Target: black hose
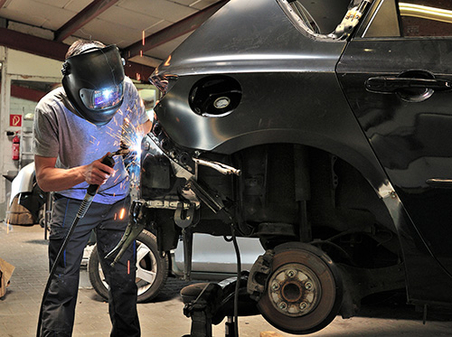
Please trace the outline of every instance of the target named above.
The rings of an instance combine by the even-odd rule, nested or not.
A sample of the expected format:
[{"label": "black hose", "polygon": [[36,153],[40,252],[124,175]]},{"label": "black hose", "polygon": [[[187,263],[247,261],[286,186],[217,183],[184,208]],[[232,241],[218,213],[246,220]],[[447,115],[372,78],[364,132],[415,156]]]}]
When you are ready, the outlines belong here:
[{"label": "black hose", "polygon": [[239,292],[241,284],[241,259],[240,252],[235,231],[235,227],[233,223],[231,226],[232,241],[234,246],[237,262],[237,271],[236,269],[237,276],[237,280],[235,288],[234,299],[234,332],[235,332],[234,336],[238,337],[239,335],[238,322],[238,314],[239,296]]}]

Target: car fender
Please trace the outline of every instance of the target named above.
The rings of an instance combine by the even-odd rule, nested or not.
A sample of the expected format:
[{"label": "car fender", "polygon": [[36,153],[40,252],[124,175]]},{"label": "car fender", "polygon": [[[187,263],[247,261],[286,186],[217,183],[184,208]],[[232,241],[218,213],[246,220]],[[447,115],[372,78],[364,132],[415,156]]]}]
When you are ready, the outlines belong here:
[{"label": "car fender", "polygon": [[9,203],[11,205],[15,197],[23,193],[31,193],[33,189],[33,186],[35,174],[35,169],[34,162],[28,164],[20,170],[16,177],[13,180],[11,186],[11,193]]}]

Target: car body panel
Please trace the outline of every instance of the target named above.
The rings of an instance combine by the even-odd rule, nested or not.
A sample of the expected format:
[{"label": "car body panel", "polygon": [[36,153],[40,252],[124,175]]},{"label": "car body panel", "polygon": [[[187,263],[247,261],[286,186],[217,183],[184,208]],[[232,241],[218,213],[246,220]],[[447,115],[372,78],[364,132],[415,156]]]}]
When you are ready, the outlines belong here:
[{"label": "car body panel", "polygon": [[[12,181],[10,198],[8,206],[10,212],[7,212],[8,221],[12,221],[16,224],[27,224],[40,223],[43,221],[43,205],[45,204],[48,194],[42,191],[36,182],[34,166],[34,162],[32,162],[23,167]],[[24,213],[30,213],[30,216],[21,217],[14,216],[17,214]],[[17,206],[13,201],[17,198]],[[18,204],[23,207],[17,207]]]},{"label": "car body panel", "polygon": [[[336,65],[347,42],[330,39],[323,39],[299,32],[275,1],[254,1],[252,6],[242,1],[231,1],[195,32],[172,54],[169,60],[161,64],[152,77],[168,78],[171,83],[171,76],[177,73],[176,83],[165,97],[155,107],[159,120],[174,143],[186,148],[229,154],[254,145],[273,143],[292,143],[305,144],[334,153],[356,166],[371,180],[376,191],[386,184],[386,179],[358,123],[350,111],[335,74]],[[186,101],[182,101],[196,82],[205,76],[219,72],[228,75],[241,83],[243,94],[240,106],[229,115],[219,118],[206,118],[194,113]],[[312,99],[319,95],[319,89],[321,95],[327,96],[333,109],[325,105],[322,100]],[[309,85],[314,81],[319,84],[314,87]],[[244,35],[243,39],[233,38],[239,35]],[[256,92],[256,83],[260,84]]]},{"label": "car body panel", "polygon": [[9,203],[11,205],[15,197],[21,195],[19,194],[24,194],[31,193],[33,189],[35,172],[34,166],[34,162],[28,164],[20,170],[16,177],[13,180],[11,186],[11,193]]},{"label": "car body panel", "polygon": [[[276,1],[267,1],[257,0],[250,3],[239,1],[230,1],[199,28],[171,54],[169,58],[157,67],[152,77],[175,74],[182,76],[201,74],[212,74],[223,73],[226,67],[230,73],[276,72],[331,71],[334,67],[338,56],[345,45],[345,41],[329,39],[322,39],[311,34],[303,33],[291,22]],[[345,0],[338,0],[337,4],[343,4]]]},{"label": "car body panel", "polygon": [[[408,268],[412,284],[419,284],[412,289],[419,289],[412,296],[416,298],[425,298],[426,294],[421,289],[432,283],[432,277],[421,277],[415,269],[422,259],[429,271],[424,270],[426,276],[430,274],[445,275],[437,280],[443,279],[451,287],[452,259],[452,246],[447,243],[452,234],[451,211],[452,192],[446,181],[433,186],[427,182],[432,179],[447,179],[451,178],[452,150],[449,138],[452,121],[450,107],[452,103],[452,91],[436,91],[429,97],[418,99],[418,92],[394,93],[371,92],[365,88],[366,80],[373,77],[418,78],[425,78],[432,74],[436,79],[452,80],[452,36],[433,38],[421,37],[404,39],[399,36],[374,37],[356,38],[349,43],[338,65],[337,72],[345,93],[356,116],[403,204],[407,210],[414,226],[407,229],[413,238],[422,237],[415,241],[416,249],[405,244],[406,255],[412,257],[413,268]],[[444,298],[445,294],[440,291],[441,287],[432,287],[438,291],[435,296],[437,300]]]},{"label": "car body panel", "polygon": [[[320,42],[320,49],[314,37],[301,34],[287,18],[276,1],[253,1],[252,5],[239,1],[231,1],[198,29],[172,54],[170,58],[156,69],[154,78],[171,78],[172,74],[177,74],[177,83],[168,94],[168,99],[161,100],[156,107],[159,119],[174,142],[183,147],[227,153],[235,152],[240,148],[240,144],[263,143],[271,132],[276,139],[280,133],[294,133],[294,137],[300,134],[293,124],[294,120],[280,119],[274,108],[282,111],[296,108],[312,95],[309,87],[298,88],[298,92],[305,91],[303,97],[287,91],[288,88],[296,88],[303,82],[303,77],[311,77],[315,71],[323,75],[326,88],[333,95],[337,95],[339,103],[346,104],[338,87],[331,85],[336,63],[345,45],[344,41],[332,41]],[[243,96],[239,107],[229,115],[219,118],[207,118],[194,114],[188,104],[174,105],[173,97],[185,97],[197,80],[208,74],[224,73],[226,67],[228,75],[242,83]],[[258,82],[264,90],[259,97],[259,111],[255,111],[256,101],[254,86]],[[288,85],[275,87],[274,83],[286,83]],[[300,113],[307,109],[305,105]],[[299,96],[295,103],[293,98]]]}]

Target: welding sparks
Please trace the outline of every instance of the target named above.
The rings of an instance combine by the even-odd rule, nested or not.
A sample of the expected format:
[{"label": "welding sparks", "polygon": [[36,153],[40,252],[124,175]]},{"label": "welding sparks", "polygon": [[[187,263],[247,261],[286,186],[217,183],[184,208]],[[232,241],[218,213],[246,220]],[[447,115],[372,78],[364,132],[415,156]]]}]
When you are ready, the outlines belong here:
[{"label": "welding sparks", "polygon": [[125,122],[122,128],[123,132],[122,133],[122,140],[121,140],[124,144],[129,149],[132,154],[139,158],[141,154],[141,139],[143,136],[139,129],[130,123],[129,119],[126,117],[124,120]]},{"label": "welding sparks", "polygon": [[[141,147],[141,141],[144,135],[144,133],[138,125],[138,127],[131,123],[129,117],[124,117],[124,123],[121,127],[121,133],[115,137],[119,141],[116,145],[123,149],[128,149],[128,154],[123,156],[124,165],[129,175],[128,180],[130,187],[130,191],[132,195],[137,191],[135,191],[139,185],[140,169]],[[133,111],[133,108],[130,110]]]},{"label": "welding sparks", "polygon": [[119,219],[122,220],[124,219],[126,213],[126,209],[124,208],[123,207],[120,211],[119,215]]},{"label": "welding sparks", "polygon": [[5,223],[4,221],[5,227],[6,225],[6,230],[7,234],[8,234],[13,231],[13,228],[11,224],[10,225],[10,221],[8,218]]},{"label": "welding sparks", "polygon": [[[136,106],[140,104],[144,106],[143,102],[136,102],[134,105],[125,109],[119,109],[117,114],[125,117],[121,118],[114,118],[113,121],[119,127],[119,131],[114,131],[114,127],[106,126],[105,133],[112,137],[114,141],[112,145],[119,148],[115,155],[119,155],[122,156],[122,160],[125,168],[128,173],[127,179],[121,183],[121,189],[128,188],[130,185],[130,191],[132,194],[137,191],[139,185],[140,169],[141,145],[141,141],[145,133],[140,126],[134,125],[136,124],[130,121],[136,119],[127,117],[135,114],[140,109]],[[92,135],[90,141],[93,144],[99,141]],[[123,176],[121,175],[115,175],[115,183]],[[120,126],[120,121],[124,122]]]}]

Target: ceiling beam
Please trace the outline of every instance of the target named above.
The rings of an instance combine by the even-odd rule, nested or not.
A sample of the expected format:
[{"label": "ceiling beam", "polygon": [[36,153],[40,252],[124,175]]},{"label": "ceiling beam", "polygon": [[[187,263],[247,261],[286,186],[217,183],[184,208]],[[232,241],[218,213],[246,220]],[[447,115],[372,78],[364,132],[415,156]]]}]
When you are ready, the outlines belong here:
[{"label": "ceiling beam", "polygon": [[[61,42],[53,41],[30,35],[5,28],[0,28],[0,45],[13,49],[48,58],[60,61],[64,61],[66,52],[67,52],[69,46]],[[155,68],[128,61],[124,69],[127,76],[133,79],[145,81],[149,78],[149,76],[154,70]]]},{"label": "ceiling beam", "polygon": [[129,61],[127,61],[124,67],[125,74],[129,77],[142,82],[145,83],[149,83],[149,79],[152,73],[154,72],[155,68],[137,63]]},{"label": "ceiling beam", "polygon": [[122,52],[123,57],[127,59],[141,55],[145,52],[161,45],[183,35],[195,30],[221,7],[230,0],[221,0],[216,3],[176,23],[145,38],[144,42],[141,40],[123,49]]},{"label": "ceiling beam", "polygon": [[58,42],[62,42],[82,27],[112,6],[118,2],[118,0],[95,0],[86,7],[66,23],[55,32],[55,36],[54,40]]},{"label": "ceiling beam", "polygon": [[65,55],[69,46],[59,42],[49,40],[12,30],[0,27],[0,45],[2,45],[14,49],[49,58],[62,61],[65,57]]},{"label": "ceiling beam", "polygon": [[41,98],[45,96],[46,94],[47,93],[39,90],[24,87],[12,84],[11,85],[11,96],[35,102],[39,102]]}]

